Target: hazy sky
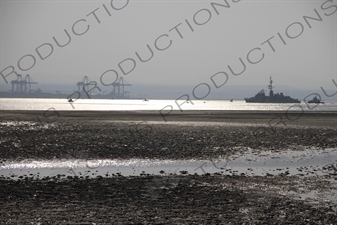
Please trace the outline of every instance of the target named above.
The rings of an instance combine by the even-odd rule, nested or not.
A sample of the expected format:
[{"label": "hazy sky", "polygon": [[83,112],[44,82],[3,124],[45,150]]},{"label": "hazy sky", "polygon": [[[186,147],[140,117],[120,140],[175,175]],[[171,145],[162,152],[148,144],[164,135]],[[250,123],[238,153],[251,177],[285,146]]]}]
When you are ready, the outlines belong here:
[{"label": "hazy sky", "polygon": [[[11,72],[10,66],[14,67],[15,71],[23,75],[29,74],[39,83],[74,84],[85,76],[101,85],[100,76],[110,69],[103,77],[103,81],[107,84],[115,81],[116,73],[134,85],[148,84],[161,85],[184,85],[195,86],[201,83],[207,83],[211,88],[215,88],[210,77],[219,72],[227,72],[228,78],[227,85],[249,85],[268,84],[269,76],[273,76],[275,85],[286,85],[300,88],[317,89],[322,86],[327,89],[335,89],[332,79],[337,80],[337,1],[271,1],[237,1],[227,0],[229,7],[225,7],[226,1],[167,0],[125,1],[73,1],[61,0],[9,1],[1,0],[1,29],[0,33],[1,49],[0,70],[5,75]],[[224,81],[225,75],[220,73],[214,80],[219,85]],[[243,67],[239,59],[241,57],[247,69],[241,74],[234,76],[228,66],[236,73],[243,72]],[[306,21],[303,16],[318,18],[317,12],[321,17],[322,21],[310,19]],[[16,77],[12,74],[6,78],[9,82]],[[62,45],[69,44],[63,47],[58,46],[53,37]],[[151,55],[147,45],[153,50],[153,56],[150,60]],[[72,39],[69,43],[65,28]],[[133,68],[131,72],[124,76],[121,67],[127,73]],[[5,84],[4,79],[0,75],[0,83]],[[136,53],[145,61],[141,62]],[[42,55],[43,61],[39,56],[36,50]],[[247,60],[247,55],[252,49],[251,53]],[[263,53],[265,57],[257,63],[261,58]]]}]

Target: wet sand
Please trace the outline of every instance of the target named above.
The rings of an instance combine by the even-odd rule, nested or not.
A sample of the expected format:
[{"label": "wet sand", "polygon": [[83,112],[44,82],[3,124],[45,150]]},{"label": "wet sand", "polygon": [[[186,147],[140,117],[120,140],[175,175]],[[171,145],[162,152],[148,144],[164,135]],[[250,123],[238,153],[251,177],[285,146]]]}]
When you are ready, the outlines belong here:
[{"label": "wet sand", "polygon": [[[337,127],[337,111],[325,112],[306,111],[308,112],[278,111],[228,111],[224,110],[220,111],[196,111],[190,110],[186,111],[163,111],[161,115],[159,111],[57,111],[53,110],[39,111],[6,111],[0,110],[0,122],[4,120],[25,121],[35,121],[42,124],[51,123],[55,121],[60,122],[66,122],[83,121],[87,122],[108,121],[150,121],[169,122],[173,121],[212,122],[239,123],[248,124],[265,124],[274,127],[278,127],[290,125],[304,125],[330,127]],[[277,125],[280,121],[282,124]]]},{"label": "wet sand", "polygon": [[[311,203],[301,200],[296,200],[290,195],[298,188],[292,184],[299,180],[316,188],[317,181],[313,181],[309,179],[293,177],[250,177],[229,176],[190,176],[150,177],[121,177],[89,179],[68,179],[38,180],[32,181],[28,180],[14,181],[1,180],[0,204],[1,208],[1,221],[10,224],[58,224],[62,223],[71,224],[334,224],[337,220],[336,208],[333,208],[329,202],[321,202]],[[319,192],[330,184],[321,183],[321,188],[317,188]]]},{"label": "wet sand", "polygon": [[[94,159],[98,158],[119,159],[140,158],[163,159],[205,159],[229,156],[236,153],[243,153],[249,150],[257,151],[266,150],[277,152],[287,149],[298,150],[303,150],[311,148],[337,148],[337,114],[328,113],[322,114],[315,113],[293,116],[293,118],[300,117],[295,121],[287,121],[281,122],[280,117],[285,114],[251,113],[232,113],[214,112],[210,115],[205,112],[176,114],[170,122],[164,122],[159,114],[154,114],[150,112],[98,112],[59,112],[61,117],[55,122],[49,123],[40,118],[41,122],[34,120],[36,117],[43,118],[43,112],[27,112],[1,112],[1,118],[12,118],[13,123],[4,123],[1,127],[0,159],[5,160],[20,160],[28,158],[51,159],[67,158],[70,154],[78,158],[84,158]],[[54,121],[56,117],[49,116],[49,121]]]},{"label": "wet sand", "polygon": [[[47,224],[62,223],[85,224],[245,224],[333,224],[337,219],[337,209],[335,199],[337,173],[335,165],[331,165],[328,173],[322,176],[290,176],[286,173],[276,176],[258,176],[210,174],[200,175],[165,175],[161,176],[145,175],[138,177],[126,177],[116,174],[91,179],[64,177],[60,176],[41,180],[25,177],[16,181],[5,177],[0,178],[0,196],[1,220],[8,224]],[[114,159],[144,158],[153,159],[210,159],[220,157],[225,158],[235,154],[244,154],[248,151],[258,154],[262,151],[281,152],[287,149],[300,150],[308,154],[310,148],[320,149],[337,148],[337,113],[323,113],[287,114],[283,112],[186,112],[174,112],[167,117],[166,123],[158,112],[59,112],[60,116],[54,123],[55,115],[46,119],[41,111],[1,111],[0,158],[2,162],[28,159],[59,159],[72,158],[99,159],[103,158]],[[326,192],[333,197],[327,199],[318,196]]]}]

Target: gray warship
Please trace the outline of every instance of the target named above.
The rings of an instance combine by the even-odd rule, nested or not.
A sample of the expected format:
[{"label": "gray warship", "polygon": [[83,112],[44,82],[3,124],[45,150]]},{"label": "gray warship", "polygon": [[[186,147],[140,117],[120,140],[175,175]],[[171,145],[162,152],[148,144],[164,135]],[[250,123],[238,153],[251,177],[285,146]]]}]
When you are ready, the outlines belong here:
[{"label": "gray warship", "polygon": [[249,98],[245,98],[246,103],[300,103],[301,101],[297,99],[291,98],[290,96],[286,96],[282,94],[284,93],[278,93],[274,94],[273,89],[273,84],[272,86],[273,81],[271,76],[270,79],[270,83],[268,86],[269,92],[269,96],[266,95],[263,89],[257,93],[254,97]]}]

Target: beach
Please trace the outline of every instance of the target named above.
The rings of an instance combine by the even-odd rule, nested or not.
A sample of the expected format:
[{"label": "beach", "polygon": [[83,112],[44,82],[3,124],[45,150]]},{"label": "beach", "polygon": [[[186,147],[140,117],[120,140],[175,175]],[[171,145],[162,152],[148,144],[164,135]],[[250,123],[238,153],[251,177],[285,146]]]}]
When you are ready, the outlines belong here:
[{"label": "beach", "polygon": [[[244,153],[248,148],[254,151],[269,150],[277,152],[285,149],[304,150],[312,147],[319,148],[336,148],[337,113],[329,113],[321,114],[317,113],[297,114],[287,117],[299,119],[295,120],[287,120],[286,114],[281,112],[276,113],[240,112],[206,112],[196,111],[180,113],[176,112],[169,116],[170,120],[165,122],[159,112],[58,112],[60,117],[49,117],[49,123],[43,118],[43,112],[37,111],[1,111],[1,117],[14,122],[2,126],[2,144],[4,150],[0,152],[0,158],[4,160],[10,159],[39,158],[43,159],[64,158],[70,151],[77,150],[86,152],[89,158],[115,158],[124,159],[141,157],[155,159],[197,159],[223,157],[236,153]],[[37,117],[42,119],[38,122]],[[280,117],[284,117],[281,122]]]},{"label": "beach", "polygon": [[[284,170],[277,175],[250,176],[246,173],[225,175],[220,172],[198,175],[189,173],[169,174],[164,171],[162,175],[146,174],[139,176],[123,176],[124,173],[93,177],[68,177],[61,174],[57,176],[38,179],[33,175],[15,179],[0,177],[1,197],[1,220],[6,224],[25,224],[29,222],[36,224],[62,223],[81,224],[268,224],[333,224],[337,219],[337,182],[337,168],[333,164],[325,166],[326,172],[320,175],[308,167],[308,175],[290,175]],[[2,163],[29,159],[33,160],[78,159],[109,159],[200,160],[227,159],[232,156],[250,154],[259,155],[268,153],[271,157],[275,154],[284,152],[301,151],[305,155],[312,154],[311,150],[328,152],[337,148],[337,112],[316,112],[294,113],[275,111],[262,112],[228,111],[175,111],[163,117],[159,112],[151,111],[106,112],[78,111],[45,112],[41,111],[0,111],[1,127],[0,158]]]}]

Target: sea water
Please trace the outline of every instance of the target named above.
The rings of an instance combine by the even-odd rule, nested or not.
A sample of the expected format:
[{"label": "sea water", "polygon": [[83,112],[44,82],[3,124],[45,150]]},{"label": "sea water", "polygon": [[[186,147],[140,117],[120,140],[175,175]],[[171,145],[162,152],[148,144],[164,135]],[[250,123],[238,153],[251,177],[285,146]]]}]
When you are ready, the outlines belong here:
[{"label": "sea water", "polygon": [[29,177],[42,178],[47,176],[51,177],[59,175],[66,176],[88,177],[121,175],[124,176],[136,176],[148,174],[155,175],[184,174],[197,174],[202,175],[208,173],[212,174],[217,173],[221,174],[234,175],[257,176],[285,174],[294,175],[300,174],[307,175],[325,175],[336,172],[325,169],[329,165],[337,165],[337,149],[326,149],[322,150],[316,149],[317,150],[297,151],[289,150],[278,153],[263,152],[258,154],[254,154],[234,155],[225,159],[221,158],[200,160],[190,159],[186,160],[134,159],[128,159],[124,160],[116,159],[95,159],[91,160],[81,159],[68,159],[38,160],[28,159],[21,161],[3,162],[0,166],[0,176],[15,179],[21,176]]},{"label": "sea water", "polygon": [[148,110],[152,111],[167,110],[173,109],[174,110],[229,110],[252,111],[321,111],[326,112],[333,111],[337,112],[337,101],[329,101],[324,104],[309,104],[303,101],[300,103],[247,103],[242,100],[235,100],[231,102],[228,100],[195,100],[187,101],[183,99],[178,101],[174,100],[160,100],[128,99],[78,99],[71,103],[68,102],[67,99],[49,99],[27,98],[0,98],[0,110],[42,110],[44,111],[53,108],[58,111],[83,111],[131,111]]}]

